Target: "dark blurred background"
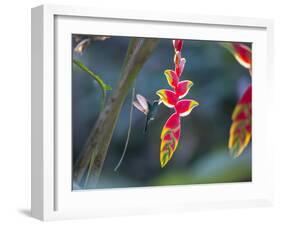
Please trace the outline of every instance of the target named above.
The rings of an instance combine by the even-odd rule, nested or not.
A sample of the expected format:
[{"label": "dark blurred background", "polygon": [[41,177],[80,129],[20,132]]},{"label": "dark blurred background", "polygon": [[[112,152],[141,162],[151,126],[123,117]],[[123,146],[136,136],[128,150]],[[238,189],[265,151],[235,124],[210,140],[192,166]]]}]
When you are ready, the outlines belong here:
[{"label": "dark blurred background", "polygon": [[[180,142],[178,147],[172,158],[164,168],[160,167],[159,153],[160,149],[160,136],[162,127],[173,111],[162,104],[159,108],[157,117],[150,125],[148,132],[144,135],[143,130],[145,122],[145,115],[136,109],[133,110],[132,132],[126,155],[118,171],[114,173],[114,169],[122,154],[126,140],[129,123],[129,115],[131,100],[131,93],[129,93],[123,106],[108,152],[97,188],[129,187],[136,186],[171,185],[205,183],[238,182],[251,181],[251,144],[238,159],[233,159],[230,155],[228,149],[228,142],[232,111],[243,92],[251,81],[247,70],[240,65],[229,52],[216,42],[212,41],[185,40],[182,55],[187,61],[181,80],[190,79],[194,84],[186,98],[195,99],[200,105],[188,116],[181,119],[182,126]],[[75,162],[98,116],[100,104],[101,92],[95,81],[87,74],[73,64],[72,87],[73,158]],[[130,38],[126,37],[112,37],[103,41],[95,41],[91,43],[82,55],[77,53],[73,52],[73,58],[78,59],[100,76],[108,84],[114,88],[119,78],[123,61]],[[171,39],[161,39],[157,47],[142,69],[136,81],[136,92],[146,97],[152,101],[157,98],[156,91],[165,88],[170,89],[163,73],[165,69],[174,69],[173,60],[174,52]],[[73,189],[79,189],[75,184]],[[249,43],[245,43],[251,47]]]}]

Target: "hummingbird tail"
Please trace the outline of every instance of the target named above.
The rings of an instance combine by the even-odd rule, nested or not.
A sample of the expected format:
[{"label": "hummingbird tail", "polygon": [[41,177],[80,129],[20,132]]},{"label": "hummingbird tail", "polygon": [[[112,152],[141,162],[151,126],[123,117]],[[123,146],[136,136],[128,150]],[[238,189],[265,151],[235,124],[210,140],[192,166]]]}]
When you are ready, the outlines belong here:
[{"label": "hummingbird tail", "polygon": [[149,121],[147,117],[145,124],[144,131],[145,134],[147,132]]}]

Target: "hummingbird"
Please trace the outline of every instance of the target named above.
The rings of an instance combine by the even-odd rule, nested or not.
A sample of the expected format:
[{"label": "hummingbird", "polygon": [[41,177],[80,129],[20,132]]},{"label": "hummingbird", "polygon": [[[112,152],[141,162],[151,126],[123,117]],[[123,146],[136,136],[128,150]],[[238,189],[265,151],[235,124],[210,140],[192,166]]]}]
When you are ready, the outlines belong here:
[{"label": "hummingbird", "polygon": [[153,103],[151,103],[143,96],[139,94],[136,95],[136,99],[137,100],[133,101],[133,105],[140,111],[144,113],[146,116],[146,120],[144,130],[144,132],[147,132],[148,126],[150,123],[150,122],[154,120],[157,113],[158,105],[160,104],[159,101],[160,100],[154,100]]}]

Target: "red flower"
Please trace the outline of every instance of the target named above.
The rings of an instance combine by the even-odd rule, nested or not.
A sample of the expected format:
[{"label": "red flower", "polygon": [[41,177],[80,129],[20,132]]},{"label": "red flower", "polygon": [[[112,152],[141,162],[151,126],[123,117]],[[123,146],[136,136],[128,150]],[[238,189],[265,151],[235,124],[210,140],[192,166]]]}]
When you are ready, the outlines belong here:
[{"label": "red flower", "polygon": [[230,130],[230,134],[229,143],[228,145],[231,153],[233,157],[237,157],[241,155],[247,146],[250,141],[251,137],[251,123],[252,109],[251,105],[252,101],[252,86],[250,85],[246,90],[236,105],[232,115],[232,119],[233,121]]},{"label": "red flower", "polygon": [[251,60],[252,62],[251,55],[251,51],[249,47],[245,45],[238,43],[234,43],[233,42],[232,47],[234,51],[234,56],[239,63],[246,68],[249,69],[251,68]]},{"label": "red flower", "polygon": [[[251,133],[252,111],[252,86],[250,85],[245,91],[241,98],[236,105],[232,114],[232,123],[230,129],[230,134],[229,139],[228,146],[233,157],[237,157],[241,155],[249,143],[251,139]],[[235,58],[241,65],[249,70],[251,76],[252,56],[251,49],[247,46],[243,44],[237,43],[224,43],[223,46],[227,48],[231,52]]]},{"label": "red flower", "polygon": [[176,149],[180,139],[181,123],[180,118],[188,115],[192,110],[192,109],[198,105],[196,101],[188,99],[179,100],[185,97],[193,84],[190,80],[179,81],[179,80],[184,68],[186,60],[181,57],[181,52],[183,45],[183,40],[174,40],[173,44],[175,51],[174,61],[175,65],[175,70],[165,70],[164,73],[167,79],[168,84],[174,89],[172,90],[164,89],[157,91],[157,94],[160,98],[160,102],[163,102],[163,104],[170,108],[173,108],[175,112],[169,117],[164,126],[161,133],[161,137],[160,158],[161,167],[164,167],[171,158]]},{"label": "red flower", "polygon": [[173,40],[173,45],[175,50],[180,52],[182,50],[183,44],[183,40]]},{"label": "red flower", "polygon": [[231,43],[223,42],[225,43],[221,43],[221,45],[230,51],[230,52],[241,65],[246,68],[250,70],[251,70],[252,58],[252,54],[251,49],[247,46],[243,44],[234,42],[235,43]]}]

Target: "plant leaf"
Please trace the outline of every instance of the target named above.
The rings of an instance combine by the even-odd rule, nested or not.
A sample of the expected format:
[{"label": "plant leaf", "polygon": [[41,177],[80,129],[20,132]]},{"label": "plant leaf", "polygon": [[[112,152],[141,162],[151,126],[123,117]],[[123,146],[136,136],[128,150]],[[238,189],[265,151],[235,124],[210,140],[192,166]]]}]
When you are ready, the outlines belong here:
[{"label": "plant leaf", "polygon": [[76,65],[82,70],[88,74],[97,82],[100,87],[102,91],[101,109],[103,109],[105,104],[106,96],[106,91],[113,89],[108,85],[104,83],[100,76],[95,73],[86,66],[80,61],[74,59],[73,61],[75,65]]},{"label": "plant leaf", "polygon": [[107,83],[104,83],[102,79],[101,80],[100,76],[95,73],[82,63],[81,61],[77,60],[74,59],[73,61],[75,65],[76,65],[81,69],[87,73],[94,79],[95,79],[98,84],[101,88],[102,89],[105,91],[112,90],[111,86],[106,84]]}]

